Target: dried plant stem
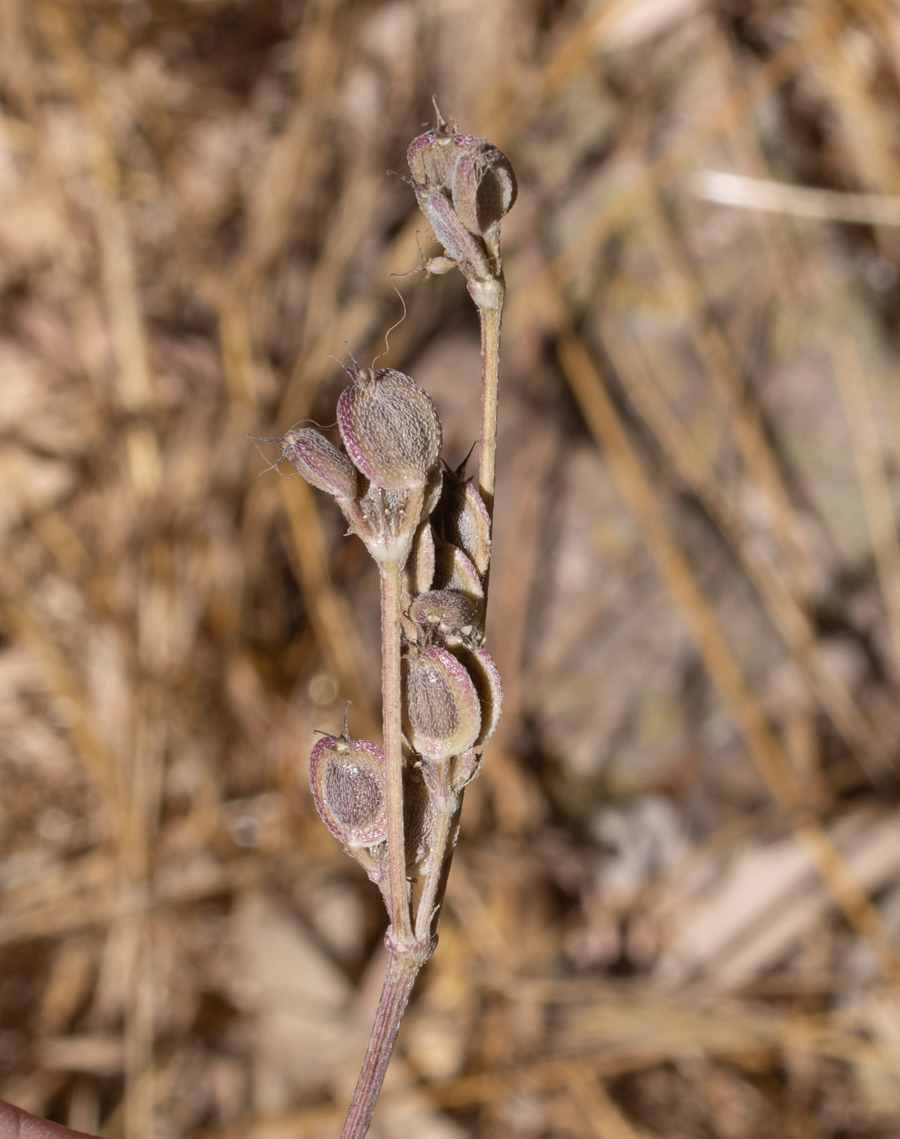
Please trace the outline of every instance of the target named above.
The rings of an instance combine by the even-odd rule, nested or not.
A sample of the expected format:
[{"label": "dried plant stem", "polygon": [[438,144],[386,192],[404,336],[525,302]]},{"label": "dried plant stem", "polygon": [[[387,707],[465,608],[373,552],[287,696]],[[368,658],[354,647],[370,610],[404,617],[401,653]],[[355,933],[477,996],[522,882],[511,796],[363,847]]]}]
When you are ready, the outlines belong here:
[{"label": "dried plant stem", "polygon": [[[454,837],[463,795],[450,793],[447,797],[442,810],[436,814],[422,893],[419,901],[415,932],[404,938],[391,938],[389,946],[390,956],[368,1045],[352,1100],[340,1139],[362,1139],[369,1127],[407,1003],[418,974],[431,955],[436,941],[431,932],[445,887]],[[406,917],[409,921],[409,907],[405,906]],[[387,756],[387,725],[385,735]]]},{"label": "dried plant stem", "polygon": [[360,1073],[340,1139],[361,1139],[367,1132],[388,1066],[399,1027],[415,981],[423,963],[413,958],[400,958],[391,954],[372,1031]]},{"label": "dried plant stem", "polygon": [[412,928],[407,886],[403,807],[403,769],[401,699],[401,564],[395,557],[380,564],[381,594],[382,672],[383,725],[387,802],[387,817],[389,864],[389,911],[391,916],[392,940],[398,949],[412,942]]},{"label": "dried plant stem", "polygon": [[505,285],[502,273],[485,280],[471,281],[468,287],[479,313],[481,329],[482,386],[481,425],[481,441],[479,467],[479,492],[492,519],[494,506],[499,376],[499,352],[502,311],[505,292]]},{"label": "dried plant stem", "polygon": [[[477,773],[479,758],[472,748],[494,734],[502,700],[499,678],[482,645],[483,622],[476,629],[477,610],[460,590],[430,590],[435,564],[422,587],[406,582],[413,597],[404,637],[404,574],[418,527],[435,542],[428,517],[439,504],[424,493],[437,471],[442,429],[433,403],[412,379],[390,369],[365,370],[353,361],[353,384],[338,399],[338,420],[347,457],[310,429],[294,429],[285,436],[287,452],[305,479],[333,494],[379,564],[381,580],[383,736],[381,795],[371,796],[367,790],[378,778],[370,766],[364,778],[358,764],[368,763],[373,748],[346,735],[318,742],[310,763],[319,814],[345,844],[355,835],[384,891],[382,845],[387,845],[388,966],[368,1046],[341,1139],[363,1139],[369,1126],[413,983],[435,948],[437,923],[455,841],[464,785]],[[515,201],[517,180],[508,159],[487,141],[461,135],[437,111],[437,127],[413,140],[407,153],[417,199],[448,255],[428,262],[433,272],[445,272],[455,266],[464,273],[481,321],[482,386],[479,503],[475,508],[457,473],[448,470],[446,510],[459,512],[452,525],[468,533],[478,570],[459,546],[456,554],[480,577],[485,598],[495,484],[500,326],[505,290],[499,255],[499,222]],[[408,851],[404,831],[404,747],[420,773],[429,804],[422,808],[424,857],[418,839]],[[474,635],[485,687],[484,703],[469,669],[452,649]],[[319,773],[356,784],[343,799],[331,793]],[[414,922],[407,866],[422,880]],[[392,497],[371,498],[374,489],[408,492],[401,511]],[[362,506],[356,471],[365,475],[368,513]],[[384,812],[362,810],[368,798],[384,805]],[[402,687],[402,668],[409,667],[408,692]]]}]

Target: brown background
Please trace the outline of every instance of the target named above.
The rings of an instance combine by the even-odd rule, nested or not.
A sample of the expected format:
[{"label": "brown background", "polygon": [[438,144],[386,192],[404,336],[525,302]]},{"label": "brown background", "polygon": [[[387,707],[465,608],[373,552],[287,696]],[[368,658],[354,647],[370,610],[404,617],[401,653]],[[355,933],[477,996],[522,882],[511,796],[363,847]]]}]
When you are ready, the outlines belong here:
[{"label": "brown background", "polygon": [[[432,119],[430,102],[506,150],[519,172],[520,199],[503,226],[507,280],[496,540],[488,646],[504,675],[506,714],[467,800],[438,951],[415,995],[372,1133],[389,1139],[719,1139],[900,1136],[900,817],[895,769],[900,752],[900,558],[894,514],[899,475],[900,21],[888,1],[394,0],[130,0],[120,3],[1,0],[0,106],[0,1098],[109,1139],[293,1139],[336,1135],[363,1048],[383,967],[381,900],[314,815],[304,773],[314,729],[337,730],[348,697],[354,734],[378,739],[377,578],[325,496],[270,468],[278,445],[251,442],[307,418],[332,424],[345,344],[364,363],[382,349],[384,330],[408,307],[384,361],[410,372],[439,404],[448,462],[458,464],[477,435],[478,333],[461,276],[408,275],[429,235],[404,179],[406,143]],[[712,203],[697,195],[704,170],[833,191],[831,196],[768,195],[775,213]]]}]

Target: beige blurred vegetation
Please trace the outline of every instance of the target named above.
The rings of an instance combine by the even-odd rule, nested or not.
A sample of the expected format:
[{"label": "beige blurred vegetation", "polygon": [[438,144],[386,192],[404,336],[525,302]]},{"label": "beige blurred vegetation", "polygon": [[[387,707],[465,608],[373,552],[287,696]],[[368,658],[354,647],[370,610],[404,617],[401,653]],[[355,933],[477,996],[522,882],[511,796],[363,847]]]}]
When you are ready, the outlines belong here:
[{"label": "beige blurred vegetation", "polygon": [[900,1137],[900,550],[895,522],[900,486],[900,12],[890,0],[38,0],[0,0],[0,1098],[109,1139],[309,1139],[336,1135],[367,1035],[383,965],[381,900],[314,815],[304,772],[315,729],[336,730],[349,698],[353,734],[378,739],[377,580],[325,498],[268,468],[279,448],[256,442],[306,418],[331,424],[345,344],[363,362],[382,349],[384,330],[407,309],[386,357],[430,390],[444,419],[448,462],[461,461],[477,432],[478,332],[461,278],[409,275],[429,235],[403,177],[406,143],[432,118],[431,104],[507,150],[520,176],[520,200],[503,226],[507,281],[496,545],[488,644],[505,677],[505,719],[467,800],[439,949],[415,995],[372,1132],[383,1139],[799,1139]]}]

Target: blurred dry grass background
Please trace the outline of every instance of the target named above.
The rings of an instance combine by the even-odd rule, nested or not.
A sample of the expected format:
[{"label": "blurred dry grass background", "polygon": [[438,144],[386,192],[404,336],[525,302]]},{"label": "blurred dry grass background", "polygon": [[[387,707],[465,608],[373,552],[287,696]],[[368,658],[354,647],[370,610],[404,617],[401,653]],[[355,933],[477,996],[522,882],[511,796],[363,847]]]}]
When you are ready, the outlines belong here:
[{"label": "blurred dry grass background", "polygon": [[[0,1098],[109,1139],[316,1139],[337,1134],[371,1020],[384,960],[378,894],[314,816],[305,771],[314,728],[335,730],[350,698],[353,734],[378,739],[377,582],[357,540],[344,540],[337,511],[298,480],[263,471],[278,449],[245,436],[277,435],[306,417],[329,424],[344,377],[330,353],[370,360],[402,309],[389,275],[416,267],[417,240],[429,247],[402,172],[407,141],[431,118],[431,93],[464,130],[489,137],[511,155],[520,176],[520,200],[503,228],[510,295],[505,330],[496,549],[489,640],[508,698],[500,731],[469,794],[438,952],[414,998],[373,1132],[384,1139],[816,1139],[819,1136],[900,1137],[900,12],[888,0],[0,0]],[[407,314],[388,356],[433,393],[446,427],[446,458],[457,464],[474,440],[478,382],[478,331],[461,277],[404,276]],[[698,171],[828,190],[811,198],[738,182],[767,212],[708,201]]]}]

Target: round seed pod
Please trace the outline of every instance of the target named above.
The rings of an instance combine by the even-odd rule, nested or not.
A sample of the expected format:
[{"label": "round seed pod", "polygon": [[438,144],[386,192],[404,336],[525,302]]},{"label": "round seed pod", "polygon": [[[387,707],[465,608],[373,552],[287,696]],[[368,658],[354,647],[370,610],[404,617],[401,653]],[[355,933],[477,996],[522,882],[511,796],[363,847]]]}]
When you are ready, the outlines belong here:
[{"label": "round seed pod", "polygon": [[423,649],[411,647],[404,661],[404,727],[413,750],[437,763],[471,748],[482,729],[482,714],[476,689],[468,672],[456,657],[443,648],[432,646]]},{"label": "round seed pod", "polygon": [[282,439],[283,446],[282,459],[287,458],[302,477],[312,485],[332,495],[338,500],[353,500],[357,495],[357,471],[347,457],[329,442],[321,433],[309,427],[289,430]]},{"label": "round seed pod", "polygon": [[454,647],[454,654],[465,667],[478,695],[482,718],[478,734],[474,742],[475,747],[484,743],[494,734],[502,709],[503,695],[500,677],[496,665],[485,649],[478,645]]},{"label": "round seed pod", "polygon": [[402,491],[424,489],[440,452],[442,433],[437,412],[428,394],[409,377],[390,368],[374,371],[356,366],[354,372],[354,383],[343,391],[338,401],[337,416],[342,439],[353,464],[375,485],[383,490]]},{"label": "round seed pod", "polygon": [[338,738],[323,736],[315,745],[310,758],[310,783],[316,808],[331,833],[348,847],[371,847],[382,843],[387,837],[386,798],[383,751],[379,747],[366,741],[353,741],[344,736]]},{"label": "round seed pod", "polygon": [[423,592],[410,605],[409,616],[415,624],[426,629],[432,628],[444,636],[471,636],[475,633],[480,612],[480,608],[475,601],[463,594],[448,590]]},{"label": "round seed pod", "polygon": [[452,200],[454,211],[469,234],[484,236],[513,206],[517,193],[517,183],[511,163],[499,149],[484,139],[457,133],[442,123],[437,128],[415,138],[408,148],[407,160],[417,186],[431,191],[440,190]]}]

